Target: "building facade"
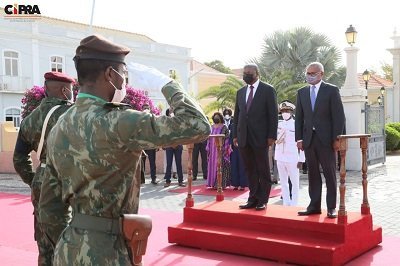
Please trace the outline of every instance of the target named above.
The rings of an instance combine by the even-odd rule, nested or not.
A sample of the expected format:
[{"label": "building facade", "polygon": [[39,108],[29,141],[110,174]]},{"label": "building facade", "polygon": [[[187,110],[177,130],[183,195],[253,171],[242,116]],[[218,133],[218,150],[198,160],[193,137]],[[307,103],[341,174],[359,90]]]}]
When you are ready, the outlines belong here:
[{"label": "building facade", "polygon": [[[129,32],[95,26],[91,28],[85,24],[45,17],[31,21],[10,20],[3,17],[4,9],[0,9],[0,117],[0,121],[12,121],[17,128],[21,121],[21,100],[25,91],[35,85],[42,86],[44,81],[43,74],[49,71],[64,72],[75,78],[76,73],[73,61],[75,50],[81,39],[92,34],[101,34],[112,41],[130,47],[132,51],[126,58],[126,62],[132,61],[154,67],[166,74],[174,72],[185,89],[188,89],[190,66],[191,59],[190,54],[190,49],[173,45],[159,43],[146,36]],[[166,107],[166,103],[160,91],[152,88],[138,88],[143,90],[158,106]],[[128,74],[128,83],[136,88],[132,77]]]},{"label": "building facade", "polygon": [[[144,35],[95,26],[91,27],[89,25],[47,17],[43,17],[30,21],[19,20],[15,19],[11,20],[4,17],[4,9],[0,8],[0,172],[14,172],[12,158],[15,141],[21,121],[21,101],[26,90],[31,88],[35,85],[43,86],[44,80],[43,74],[50,71],[64,72],[73,77],[77,77],[73,60],[76,48],[79,44],[81,39],[93,34],[100,34],[112,41],[129,47],[132,51],[126,58],[127,63],[134,62],[154,67],[167,75],[173,73],[182,85],[188,91],[191,61],[191,50],[188,48],[159,43]],[[165,110],[168,106],[161,92],[155,88],[141,88],[137,86],[132,76],[128,72],[128,84],[135,88],[143,90],[153,101],[155,105]]]},{"label": "building facade", "polygon": [[[191,94],[196,97],[200,94],[205,91],[211,87],[220,85],[232,74],[226,74],[218,71],[206,65],[195,60],[192,60],[190,66],[189,86]],[[204,108],[210,103],[216,100],[215,98],[208,98],[199,100],[200,105]]]}]

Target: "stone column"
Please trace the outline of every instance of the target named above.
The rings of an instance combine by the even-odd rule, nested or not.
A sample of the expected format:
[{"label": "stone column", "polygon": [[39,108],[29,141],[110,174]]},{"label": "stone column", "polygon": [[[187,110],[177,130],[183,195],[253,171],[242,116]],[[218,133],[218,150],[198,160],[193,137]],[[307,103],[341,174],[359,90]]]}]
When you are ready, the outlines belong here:
[{"label": "stone column", "polygon": [[[346,52],[346,63],[347,71],[344,85],[340,91],[346,117],[346,134],[360,134],[365,133],[365,115],[364,111],[365,107],[367,92],[364,87],[360,88],[357,73],[357,53],[359,49],[356,47],[348,47],[343,50]],[[361,170],[362,158],[359,146],[359,142],[355,139],[349,139],[348,144],[348,149],[346,159],[346,170]]]},{"label": "stone column", "polygon": [[393,116],[392,121],[395,122],[400,122],[400,104],[399,106],[400,98],[400,35],[398,35],[396,30],[395,29],[394,34],[394,36],[390,39],[393,39],[394,43],[394,47],[390,49],[386,49],[392,54],[393,58],[393,104]]}]

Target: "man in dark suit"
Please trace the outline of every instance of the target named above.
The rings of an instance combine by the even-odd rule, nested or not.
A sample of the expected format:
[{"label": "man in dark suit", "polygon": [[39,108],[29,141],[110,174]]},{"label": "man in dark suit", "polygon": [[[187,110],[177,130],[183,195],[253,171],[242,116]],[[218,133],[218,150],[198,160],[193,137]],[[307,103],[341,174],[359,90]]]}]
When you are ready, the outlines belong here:
[{"label": "man in dark suit", "polygon": [[192,156],[192,167],[193,181],[197,180],[198,172],[198,162],[199,154],[200,152],[201,160],[201,164],[203,176],[203,179],[207,179],[208,170],[207,151],[206,149],[207,145],[207,139],[204,140],[204,141],[197,143],[194,144]]},{"label": "man in dark suit", "polygon": [[304,150],[306,158],[308,169],[309,190],[310,202],[306,210],[298,212],[299,215],[304,215],[321,214],[321,208],[322,181],[319,166],[321,164],[325,178],[327,190],[326,202],[327,204],[327,214],[328,218],[336,218],[337,185],[335,163],[336,165],[335,152],[339,147],[339,142],[337,137],[342,134],[345,126],[345,116],[338,88],[331,84],[323,82],[322,79],[324,72],[324,68],[322,64],[318,62],[313,62],[308,65],[306,69],[306,80],[309,85],[300,89],[297,94],[297,103],[295,125],[295,136],[298,148]]},{"label": "man in dark suit", "polygon": [[278,110],[275,90],[273,87],[259,80],[259,73],[257,65],[253,64],[249,64],[244,67],[243,76],[243,80],[248,84],[237,91],[233,129],[234,145],[238,146],[244,162],[246,174],[249,182],[249,197],[247,203],[239,206],[242,209],[247,209],[254,208],[257,210],[264,210],[268,201],[271,188],[271,177],[268,159],[268,148],[276,141],[278,118]]}]

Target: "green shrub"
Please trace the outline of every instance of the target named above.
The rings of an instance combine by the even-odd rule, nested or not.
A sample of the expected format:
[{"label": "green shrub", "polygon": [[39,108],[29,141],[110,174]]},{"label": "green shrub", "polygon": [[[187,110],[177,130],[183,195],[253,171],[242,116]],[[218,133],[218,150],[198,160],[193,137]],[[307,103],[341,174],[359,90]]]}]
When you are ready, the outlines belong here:
[{"label": "green shrub", "polygon": [[391,127],[395,129],[399,132],[400,132],[400,122],[396,122],[392,123],[389,123],[385,125]]},{"label": "green shrub", "polygon": [[386,149],[389,150],[396,150],[399,145],[400,141],[400,132],[398,131],[394,128],[388,125],[385,126],[386,136]]},{"label": "green shrub", "polygon": [[[392,123],[389,123],[386,125],[394,129],[399,132],[400,132],[400,122],[396,122]],[[400,148],[400,142],[399,142],[396,148],[395,149],[395,150],[399,150]]]}]

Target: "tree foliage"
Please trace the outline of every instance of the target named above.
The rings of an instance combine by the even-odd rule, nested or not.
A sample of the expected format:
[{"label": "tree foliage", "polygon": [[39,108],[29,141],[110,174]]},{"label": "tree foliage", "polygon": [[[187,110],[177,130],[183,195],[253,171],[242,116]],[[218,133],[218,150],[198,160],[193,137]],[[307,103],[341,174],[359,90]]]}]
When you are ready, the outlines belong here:
[{"label": "tree foliage", "polygon": [[292,77],[288,81],[289,85],[300,84],[304,82],[304,74],[306,66],[311,62],[318,61],[324,65],[324,80],[331,83],[335,83],[339,87],[343,85],[345,78],[345,69],[339,66],[340,54],[338,49],[332,45],[328,37],[323,34],[315,33],[310,29],[306,27],[299,27],[292,30],[284,31],[277,31],[270,35],[265,37],[261,55],[257,58],[250,60],[259,66],[260,70],[260,74],[263,80],[269,80],[273,79],[275,75],[291,73]]},{"label": "tree foliage", "polygon": [[224,65],[222,61],[218,60],[216,60],[209,62],[205,62],[204,64],[218,71],[223,73],[230,74],[232,73],[232,70],[228,67]]},{"label": "tree foliage", "polygon": [[306,85],[305,83],[300,83],[292,84],[292,80],[291,79],[293,75],[293,73],[289,71],[275,71],[274,75],[271,75],[271,76],[266,82],[273,86],[276,92],[278,104],[284,100],[289,100],[295,103],[296,101],[296,96],[297,90]]},{"label": "tree foliage", "polygon": [[387,63],[383,62],[381,64],[381,70],[382,68],[384,78],[387,80],[393,81],[393,66]]},{"label": "tree foliage", "polygon": [[205,106],[204,111],[208,114],[216,110],[221,111],[225,108],[229,108],[233,109],[235,104],[237,91],[244,86],[242,81],[233,76],[229,76],[226,80],[218,86],[213,86],[202,92],[198,95],[197,99],[209,99],[211,98],[216,100]]}]

